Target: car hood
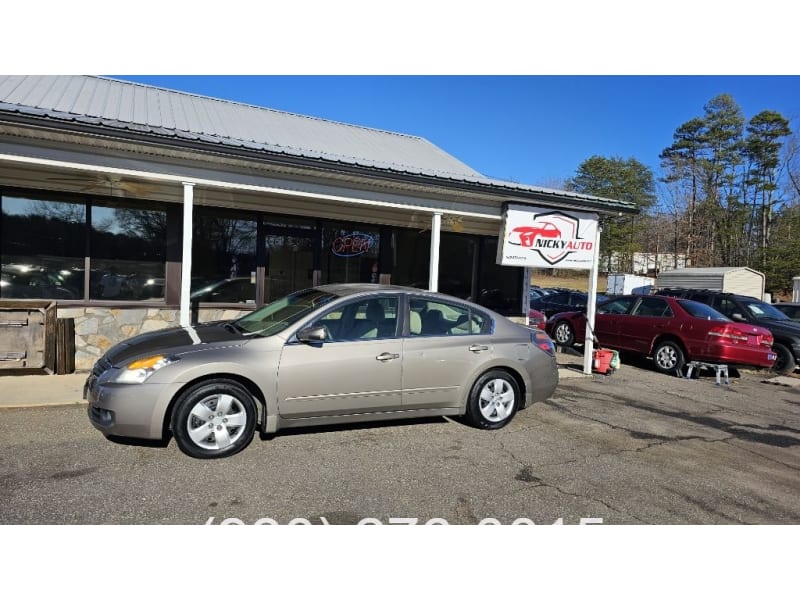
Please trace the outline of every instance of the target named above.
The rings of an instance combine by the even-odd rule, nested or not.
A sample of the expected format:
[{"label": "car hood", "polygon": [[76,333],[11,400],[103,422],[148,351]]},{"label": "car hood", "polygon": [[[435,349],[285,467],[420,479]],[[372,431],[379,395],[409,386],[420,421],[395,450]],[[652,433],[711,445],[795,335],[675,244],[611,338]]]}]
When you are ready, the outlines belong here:
[{"label": "car hood", "polygon": [[216,322],[186,327],[175,327],[138,335],[115,345],[106,352],[105,358],[116,366],[138,356],[161,353],[179,354],[196,350],[202,345],[222,343],[245,343],[246,339],[241,333],[226,325],[229,322]]}]

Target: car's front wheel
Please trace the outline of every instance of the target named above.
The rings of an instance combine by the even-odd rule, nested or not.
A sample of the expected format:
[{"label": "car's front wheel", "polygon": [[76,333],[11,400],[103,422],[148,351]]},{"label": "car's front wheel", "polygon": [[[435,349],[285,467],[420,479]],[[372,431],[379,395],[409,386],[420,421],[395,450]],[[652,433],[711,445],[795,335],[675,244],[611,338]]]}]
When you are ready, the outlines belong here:
[{"label": "car's front wheel", "polygon": [[653,357],[656,369],[663,373],[673,373],[679,376],[682,376],[682,370],[685,364],[685,356],[681,347],[677,342],[670,340],[666,340],[659,343],[655,348],[653,353]]},{"label": "car's front wheel", "polygon": [[555,325],[553,332],[554,340],[558,345],[565,346],[571,346],[574,344],[575,338],[572,325],[566,321],[561,321]]},{"label": "car's front wheel", "polygon": [[238,382],[225,379],[217,379],[203,382],[186,390],[176,403],[171,422],[173,434],[180,449],[186,454],[195,458],[220,458],[229,456],[243,450],[253,438],[257,419],[257,410],[255,401],[250,393]]},{"label": "car's front wheel", "polygon": [[775,342],[772,347],[777,356],[776,360],[772,368],[773,371],[782,375],[787,375],[792,373],[795,369],[797,364],[790,349],[783,345]]},{"label": "car's front wheel", "polygon": [[481,429],[497,429],[501,428],[510,422],[517,410],[520,399],[520,391],[516,381],[510,374],[504,371],[495,369],[484,373],[474,384],[468,400],[466,416],[470,424]]}]

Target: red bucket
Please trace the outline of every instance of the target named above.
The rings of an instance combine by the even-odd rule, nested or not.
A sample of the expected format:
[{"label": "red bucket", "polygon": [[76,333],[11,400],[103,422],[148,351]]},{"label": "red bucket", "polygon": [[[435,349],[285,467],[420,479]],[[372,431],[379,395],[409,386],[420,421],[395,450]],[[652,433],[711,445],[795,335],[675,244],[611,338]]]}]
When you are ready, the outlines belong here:
[{"label": "red bucket", "polygon": [[602,349],[593,350],[593,370],[606,375],[611,369],[611,362],[614,356],[614,351]]}]

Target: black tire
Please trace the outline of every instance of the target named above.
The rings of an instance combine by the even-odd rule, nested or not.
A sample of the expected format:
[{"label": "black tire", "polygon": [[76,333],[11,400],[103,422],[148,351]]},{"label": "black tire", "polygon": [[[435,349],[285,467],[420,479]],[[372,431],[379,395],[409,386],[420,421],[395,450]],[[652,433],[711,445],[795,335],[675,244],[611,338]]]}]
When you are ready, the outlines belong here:
[{"label": "black tire", "polygon": [[570,347],[574,345],[575,337],[572,325],[567,321],[559,321],[553,329],[553,339],[555,343],[561,346],[566,346]]},{"label": "black tire", "polygon": [[465,417],[468,423],[476,428],[493,430],[502,428],[510,422],[518,409],[521,399],[519,387],[513,377],[505,371],[495,369],[487,372],[480,376],[471,389],[467,404]]},{"label": "black tire", "polygon": [[653,358],[656,369],[660,372],[668,374],[672,373],[678,376],[682,376],[684,367],[686,363],[685,354],[679,343],[671,340],[665,340],[658,343],[653,352]]},{"label": "black tire", "polygon": [[776,360],[772,368],[773,371],[781,375],[787,375],[793,373],[797,365],[796,361],[790,349],[779,343],[774,343],[772,347],[777,356]]},{"label": "black tire", "polygon": [[257,421],[257,409],[255,400],[245,387],[235,381],[224,379],[216,379],[202,382],[186,390],[177,401],[173,411],[171,423],[173,435],[180,450],[191,457],[203,459],[220,458],[230,456],[242,450],[252,441]]}]

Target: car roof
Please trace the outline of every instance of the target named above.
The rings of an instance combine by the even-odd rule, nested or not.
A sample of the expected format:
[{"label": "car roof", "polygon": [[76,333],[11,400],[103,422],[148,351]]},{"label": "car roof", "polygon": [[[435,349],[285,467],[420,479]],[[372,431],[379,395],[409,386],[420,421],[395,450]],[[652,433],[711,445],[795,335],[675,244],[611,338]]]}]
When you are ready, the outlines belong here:
[{"label": "car roof", "polygon": [[335,284],[326,284],[315,286],[316,289],[332,293],[338,296],[347,296],[361,293],[376,292],[400,292],[431,293],[426,290],[416,288],[392,285],[365,283],[337,283]]},{"label": "car roof", "polygon": [[335,284],[326,284],[315,286],[309,289],[315,289],[331,293],[340,297],[345,297],[359,294],[378,293],[404,293],[435,298],[444,301],[450,301],[464,305],[467,305],[490,315],[496,319],[500,314],[493,310],[477,303],[440,292],[434,292],[419,288],[394,285],[362,283],[339,283]]},{"label": "car roof", "polygon": [[[684,294],[693,293],[704,293],[746,300],[753,300],[762,301],[755,297],[731,292],[726,292],[719,290],[704,288],[663,288],[654,292],[653,295],[661,295],[673,297],[672,293],[680,293]],[[663,294],[660,292],[666,292]]]}]

